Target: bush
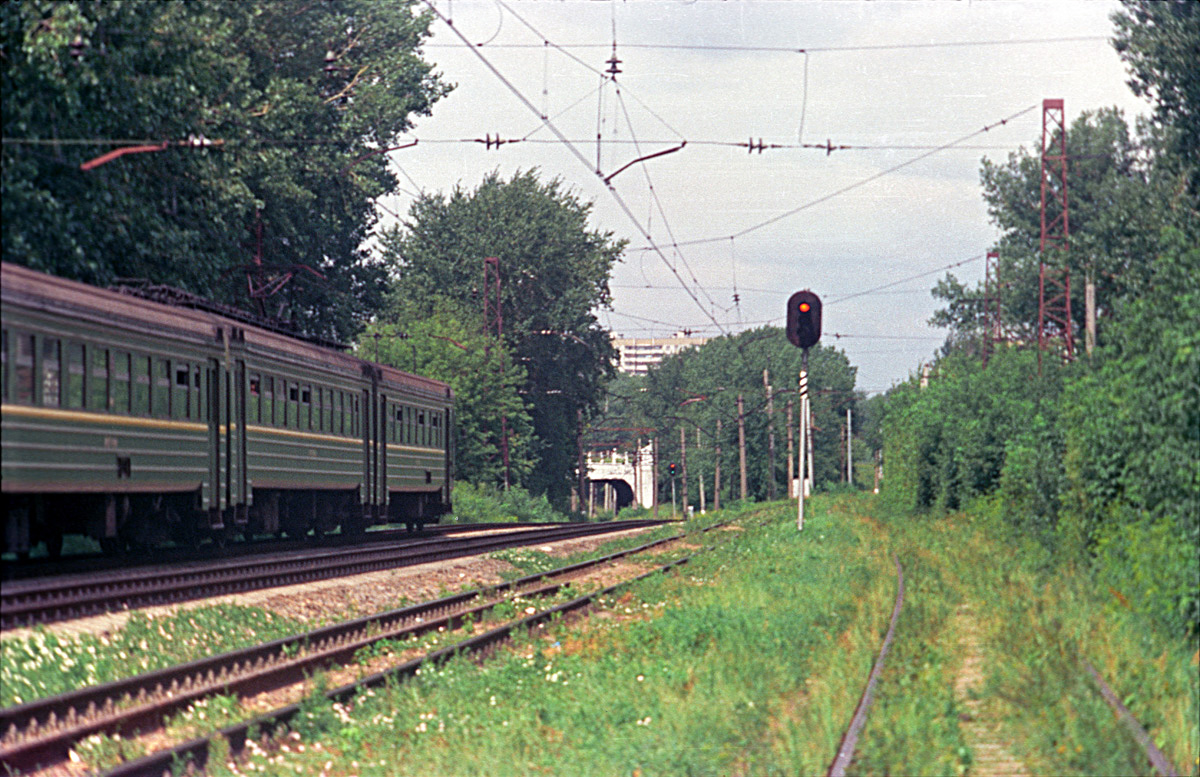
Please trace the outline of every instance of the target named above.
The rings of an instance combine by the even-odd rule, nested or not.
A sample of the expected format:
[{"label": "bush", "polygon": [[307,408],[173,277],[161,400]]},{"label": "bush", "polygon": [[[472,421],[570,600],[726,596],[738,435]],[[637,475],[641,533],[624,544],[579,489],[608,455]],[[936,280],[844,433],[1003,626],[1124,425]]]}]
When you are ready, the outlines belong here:
[{"label": "bush", "polygon": [[545,496],[534,496],[521,487],[512,487],[506,492],[497,487],[485,484],[478,485],[462,482],[454,484],[453,497],[454,512],[443,522],[448,523],[564,522],[567,518],[554,510]]}]

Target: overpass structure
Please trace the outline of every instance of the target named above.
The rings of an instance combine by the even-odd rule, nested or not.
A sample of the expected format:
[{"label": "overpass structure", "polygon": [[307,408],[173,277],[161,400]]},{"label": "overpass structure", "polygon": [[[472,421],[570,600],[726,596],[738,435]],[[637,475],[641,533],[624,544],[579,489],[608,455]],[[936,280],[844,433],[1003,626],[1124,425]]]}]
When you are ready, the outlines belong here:
[{"label": "overpass structure", "polygon": [[632,454],[608,451],[590,453],[587,458],[588,501],[587,508],[589,515],[597,509],[604,509],[615,513],[622,508],[635,503],[646,508],[652,507],[654,503],[654,466],[652,445],[647,444]]}]

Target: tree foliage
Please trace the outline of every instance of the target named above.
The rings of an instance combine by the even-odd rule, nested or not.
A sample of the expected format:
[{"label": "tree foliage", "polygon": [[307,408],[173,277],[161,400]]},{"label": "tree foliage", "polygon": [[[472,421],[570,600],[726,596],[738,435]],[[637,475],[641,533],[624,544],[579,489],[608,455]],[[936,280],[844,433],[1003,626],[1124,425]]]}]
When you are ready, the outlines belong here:
[{"label": "tree foliage", "polygon": [[[938,363],[937,378],[925,392],[907,384],[887,397],[885,408],[885,494],[909,509],[951,509],[984,497],[1010,522],[1066,554],[1082,548],[1099,580],[1137,611],[1176,633],[1200,633],[1200,314],[1200,221],[1195,194],[1199,22],[1195,3],[1128,1],[1117,17],[1117,48],[1133,69],[1133,86],[1155,101],[1157,126],[1144,126],[1132,137],[1118,112],[1105,110],[1083,114],[1068,131],[1071,240],[1066,259],[1076,290],[1085,272],[1094,272],[1101,317],[1098,348],[1067,366],[1045,353],[1039,375],[1034,352],[1002,348],[985,370],[967,346],[981,331],[981,293],[948,276],[934,292],[949,304],[934,320],[953,329],[947,355]],[[1003,233],[1000,243],[1005,322],[1016,325],[1018,340],[1035,341],[1040,181],[1040,161],[1020,151],[1001,166],[984,161],[982,179],[990,214]]]},{"label": "tree foliage", "polygon": [[461,310],[472,310],[476,326],[483,328],[484,288],[484,258],[498,257],[503,341],[514,362],[523,366],[526,375],[520,389],[532,418],[534,466],[523,482],[533,493],[545,493],[554,504],[564,505],[572,486],[577,464],[576,432],[579,413],[589,417],[601,401],[604,383],[612,374],[613,350],[593,311],[610,303],[608,281],[612,265],[619,259],[624,243],[587,227],[590,208],[556,180],[542,182],[534,170],[516,173],[509,181],[490,173],[473,192],[458,187],[450,195],[428,194],[415,201],[405,225],[385,236],[385,261],[396,273],[394,294],[419,314],[441,297],[450,300]]},{"label": "tree foliage", "polygon": [[508,429],[509,469],[513,482],[524,482],[532,468],[534,443],[529,413],[518,391],[525,381],[524,370],[512,363],[504,345],[496,343],[482,333],[473,315],[457,310],[448,300],[440,299],[418,316],[410,306],[396,300],[383,318],[389,323],[373,322],[359,337],[357,351],[361,357],[449,383],[455,395],[454,436],[455,477],[479,484],[503,484],[505,475],[501,444],[504,423]]},{"label": "tree foliage", "polygon": [[[1155,107],[1155,118],[1160,124],[1173,130],[1171,149],[1193,172],[1200,163],[1200,69],[1196,66],[1200,53],[1200,7],[1190,0],[1122,0],[1123,8],[1112,16],[1116,26],[1115,47],[1131,70],[1130,86],[1136,94],[1149,98]],[[1193,176],[1192,187],[1200,184]]]},{"label": "tree foliage", "polygon": [[[661,498],[669,498],[670,486],[665,467],[670,462],[682,463],[680,428],[686,436],[689,502],[699,504],[699,484],[703,481],[708,503],[712,501],[717,445],[721,446],[721,498],[723,503],[740,498],[737,396],[743,397],[747,455],[748,498],[760,500],[770,496],[770,477],[774,479],[776,497],[786,496],[786,401],[794,401],[793,429],[794,445],[798,443],[798,380],[802,352],[788,342],[782,328],[765,327],[715,339],[667,358],[644,378],[623,377],[611,385],[608,411],[596,425],[642,427],[653,431],[631,434],[623,442],[617,434],[599,438],[632,449],[636,438],[658,437]],[[812,348],[809,359],[809,387],[814,419],[814,476],[819,487],[838,483],[844,467],[842,436],[846,408],[853,408],[858,396],[854,392],[856,371],[843,353],[825,345]],[[775,457],[773,470],[769,467],[767,402],[763,381],[763,371],[767,369],[774,396]],[[718,418],[722,424],[719,438],[716,431]],[[859,455],[868,455],[865,445]]]},{"label": "tree foliage", "polygon": [[[397,185],[382,156],[362,157],[372,149],[394,144],[414,114],[425,113],[448,90],[417,53],[428,31],[429,16],[414,13],[412,3],[382,4],[366,0],[332,0],[318,3],[113,0],[109,2],[25,2],[0,4],[0,41],[4,57],[3,248],[5,259],[103,286],[117,278],[143,278],[245,306],[245,266],[258,256],[280,276],[304,264],[324,277],[303,270],[271,303],[270,314],[283,312],[310,333],[345,339],[378,301],[383,288],[380,270],[369,262],[362,244],[376,220],[372,199]],[[163,150],[127,154],[85,171],[80,165],[124,146],[165,143]]]}]

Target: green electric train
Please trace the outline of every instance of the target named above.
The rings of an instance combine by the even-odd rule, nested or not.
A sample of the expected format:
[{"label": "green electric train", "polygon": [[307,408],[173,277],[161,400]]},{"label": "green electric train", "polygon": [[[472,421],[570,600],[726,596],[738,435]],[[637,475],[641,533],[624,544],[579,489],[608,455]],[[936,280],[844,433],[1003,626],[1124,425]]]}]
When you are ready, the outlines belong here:
[{"label": "green electric train", "polygon": [[51,556],[59,554],[65,534],[93,537],[107,552],[150,547],[169,541],[191,545],[207,538],[223,542],[235,535],[358,533],[377,523],[403,523],[416,530],[449,510],[453,456],[453,395],[447,384],[397,370],[212,309],[167,304],[120,291],[96,288],[3,262],[0,289],[2,384],[0,475],[4,518],[3,552],[25,554],[42,542]]}]

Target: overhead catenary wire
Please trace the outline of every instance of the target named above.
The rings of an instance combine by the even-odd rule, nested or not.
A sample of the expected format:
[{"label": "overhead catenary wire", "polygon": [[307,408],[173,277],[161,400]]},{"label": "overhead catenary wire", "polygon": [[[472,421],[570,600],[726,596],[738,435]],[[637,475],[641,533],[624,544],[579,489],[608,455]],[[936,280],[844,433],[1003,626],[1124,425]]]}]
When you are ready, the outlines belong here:
[{"label": "overhead catenary wire", "polygon": [[[651,248],[676,276],[685,291],[693,301],[720,330],[724,332],[724,327],[700,302],[694,291],[690,289],[638,218],[631,210],[612,184],[604,181],[600,178],[619,208],[649,244]],[[442,14],[430,0],[423,0],[432,13],[440,19],[469,49],[492,74],[529,110],[535,115],[540,117],[541,113],[533,103],[486,57]],[[570,141],[552,121],[544,119],[544,125],[578,161],[590,170],[592,166],[576,145]]]},{"label": "overhead catenary wire", "polygon": [[[989,46],[1051,44],[1108,41],[1108,36],[1067,36],[1043,38],[1005,39],[911,43],[867,44],[839,46],[765,46],[743,45],[646,43],[623,43],[625,49],[777,53],[796,53],[800,54],[950,48]],[[552,43],[555,48],[570,56],[569,51],[573,49],[589,49],[606,48],[608,43]],[[543,44],[523,43],[504,43],[500,44],[486,44],[487,49],[526,49],[535,48]],[[428,43],[424,48],[451,48],[452,44]],[[485,44],[469,44],[482,48]],[[507,9],[507,5],[499,3]]]}]

